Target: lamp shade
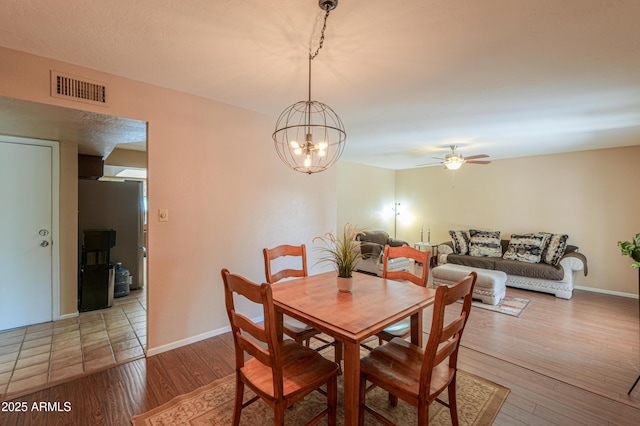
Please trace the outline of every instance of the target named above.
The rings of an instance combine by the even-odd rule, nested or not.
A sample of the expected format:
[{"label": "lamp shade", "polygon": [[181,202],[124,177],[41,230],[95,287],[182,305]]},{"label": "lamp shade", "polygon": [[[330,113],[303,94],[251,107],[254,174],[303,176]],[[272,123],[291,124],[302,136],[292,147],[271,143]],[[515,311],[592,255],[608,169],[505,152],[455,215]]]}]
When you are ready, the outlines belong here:
[{"label": "lamp shade", "polygon": [[317,101],[300,101],[283,110],[276,123],[276,129],[272,135],[276,150],[280,158],[287,166],[296,171],[309,174],[321,172],[332,166],[340,157],[344,149],[346,138],[346,134],[343,123],[336,113],[327,105]]}]

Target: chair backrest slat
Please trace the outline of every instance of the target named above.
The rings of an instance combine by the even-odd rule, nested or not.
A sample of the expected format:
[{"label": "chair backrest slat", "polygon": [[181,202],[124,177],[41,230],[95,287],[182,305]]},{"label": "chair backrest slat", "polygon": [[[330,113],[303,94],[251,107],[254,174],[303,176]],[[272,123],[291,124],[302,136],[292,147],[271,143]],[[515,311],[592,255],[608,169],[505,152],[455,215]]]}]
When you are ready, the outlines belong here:
[{"label": "chair backrest slat", "polygon": [[[395,280],[406,280],[423,287],[427,285],[429,270],[430,252],[424,252],[408,246],[393,247],[389,246],[385,246],[383,259],[383,270],[382,277]],[[402,257],[413,259],[416,267],[418,263],[422,264],[421,275],[416,275],[408,271],[388,271],[389,260]]]},{"label": "chair backrest slat", "polygon": [[[473,272],[450,287],[440,286],[436,289],[436,293],[433,311],[433,318],[429,338],[425,350],[420,376],[420,391],[422,395],[428,395],[430,387],[433,368],[448,359],[450,368],[456,368],[458,351],[463,331],[469,316],[473,291],[477,277],[476,272]],[[445,308],[457,302],[461,297],[465,297],[459,315],[445,324]]]},{"label": "chair backrest slat", "polygon": [[[233,311],[232,315],[234,323],[240,330],[244,331],[250,335],[256,340],[260,342],[267,342],[267,335],[265,329],[257,325],[243,315]],[[237,335],[239,344],[243,351],[256,358],[265,365],[270,366],[272,365],[271,359],[268,351],[256,344],[254,340],[249,339],[241,333]]]},{"label": "chair backrest slat", "polygon": [[271,357],[269,352],[265,350],[260,347],[253,341],[242,335],[238,335],[238,346],[245,352],[259,360],[263,364],[270,367],[272,366],[272,362]]},{"label": "chair backrest slat", "polygon": [[266,342],[267,340],[266,330],[253,322],[245,316],[234,311],[233,320],[235,325],[249,334],[258,340],[262,342]]},{"label": "chair backrest slat", "polygon": [[435,357],[433,362],[434,366],[438,365],[451,356],[457,348],[459,338],[456,335],[456,338],[448,340],[445,344],[442,345],[436,353]]},{"label": "chair backrest slat", "polygon": [[463,314],[454,320],[444,327],[441,336],[441,343],[448,340],[465,327],[466,315]]},{"label": "chair backrest slat", "polygon": [[[282,245],[269,249],[265,248],[263,251],[265,270],[265,275],[267,283],[272,284],[286,278],[308,277],[306,250],[306,246],[303,244],[299,246]],[[273,271],[271,264],[273,260],[286,256],[299,257],[301,264],[300,269],[287,268],[279,271]]]}]

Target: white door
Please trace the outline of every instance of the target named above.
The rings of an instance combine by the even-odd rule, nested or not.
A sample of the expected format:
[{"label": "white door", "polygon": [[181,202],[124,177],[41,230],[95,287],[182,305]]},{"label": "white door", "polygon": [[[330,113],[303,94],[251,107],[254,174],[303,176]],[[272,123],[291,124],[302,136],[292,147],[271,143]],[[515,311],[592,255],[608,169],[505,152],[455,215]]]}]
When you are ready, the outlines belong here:
[{"label": "white door", "polygon": [[52,146],[6,142],[7,138],[0,138],[0,330],[8,329],[52,320],[52,269],[53,265],[52,248],[52,168],[53,150]]}]

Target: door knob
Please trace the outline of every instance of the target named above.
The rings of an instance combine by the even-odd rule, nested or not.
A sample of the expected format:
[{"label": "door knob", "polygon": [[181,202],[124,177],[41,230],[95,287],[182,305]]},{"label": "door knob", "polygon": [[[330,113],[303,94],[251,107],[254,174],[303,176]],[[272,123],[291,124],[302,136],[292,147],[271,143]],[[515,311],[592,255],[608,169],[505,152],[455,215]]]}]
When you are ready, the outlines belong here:
[{"label": "door knob", "polygon": [[49,244],[49,242],[45,240],[43,241],[39,244],[43,247],[47,247]]}]

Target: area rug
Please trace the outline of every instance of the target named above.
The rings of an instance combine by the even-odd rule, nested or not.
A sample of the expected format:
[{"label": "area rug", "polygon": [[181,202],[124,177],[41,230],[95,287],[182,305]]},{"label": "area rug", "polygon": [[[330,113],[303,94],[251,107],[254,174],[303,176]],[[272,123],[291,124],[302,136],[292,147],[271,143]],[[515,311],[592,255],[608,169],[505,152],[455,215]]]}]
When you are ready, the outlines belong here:
[{"label": "area rug", "polygon": [[[231,425],[234,404],[235,376],[230,375],[172,400],[146,413],[131,418],[133,426],[170,425],[187,425],[191,426],[210,425]],[[461,425],[489,425],[493,422],[508,394],[509,389],[469,373],[459,371],[457,382],[458,416]],[[389,417],[398,425],[417,426],[417,413],[415,408],[399,400],[397,407],[389,407],[387,393],[377,388],[367,394],[367,404]],[[305,423],[326,406],[326,398],[317,392],[313,392],[285,412],[285,425],[296,426]],[[273,425],[273,410],[260,399],[243,410],[240,425]],[[451,425],[449,409],[436,402],[429,409],[429,425]],[[339,390],[338,425],[343,425],[342,388],[342,375],[339,379]],[[376,425],[380,423],[367,412],[365,420],[365,425]],[[253,393],[245,388],[245,401],[252,397]],[[327,425],[325,416],[318,424]],[[442,398],[446,400],[446,391]]]},{"label": "area rug", "polygon": [[473,300],[472,306],[487,310],[501,313],[512,316],[520,317],[532,301],[529,300],[510,296],[505,296],[505,298],[496,305],[485,304],[479,301]]}]

